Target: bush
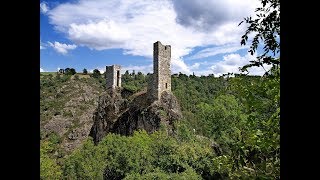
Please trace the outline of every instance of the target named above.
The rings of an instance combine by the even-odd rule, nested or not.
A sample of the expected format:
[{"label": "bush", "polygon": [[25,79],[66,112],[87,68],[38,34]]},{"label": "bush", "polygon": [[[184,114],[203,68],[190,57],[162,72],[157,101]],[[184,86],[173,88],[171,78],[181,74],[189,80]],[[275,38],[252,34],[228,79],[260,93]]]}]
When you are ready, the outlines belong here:
[{"label": "bush", "polygon": [[73,179],[132,179],[137,178],[148,179],[152,177],[164,178],[166,179],[190,176],[191,179],[201,179],[200,177],[212,178],[221,173],[229,172],[224,161],[220,160],[216,165],[213,161],[216,156],[213,152],[208,141],[201,140],[194,138],[190,141],[180,142],[175,138],[169,135],[164,131],[159,131],[149,135],[146,131],[143,130],[134,132],[134,136],[128,137],[113,134],[109,134],[95,147],[90,137],[79,150],[75,150],[66,160],[64,168],[64,176]]},{"label": "bush", "polygon": [[79,75],[77,74],[75,75],[74,76],[74,80],[79,80]]},{"label": "bush", "polygon": [[94,78],[101,78],[101,74],[99,70],[98,69],[94,69],[92,75],[90,75]]},{"label": "bush", "polygon": [[50,142],[42,141],[40,145],[40,179],[61,179],[62,175],[61,167],[56,163],[56,160],[50,157],[49,153],[53,150],[52,145]]},{"label": "bush", "polygon": [[76,74],[76,72],[74,68],[66,68],[64,72],[65,72],[65,75],[72,75]]}]

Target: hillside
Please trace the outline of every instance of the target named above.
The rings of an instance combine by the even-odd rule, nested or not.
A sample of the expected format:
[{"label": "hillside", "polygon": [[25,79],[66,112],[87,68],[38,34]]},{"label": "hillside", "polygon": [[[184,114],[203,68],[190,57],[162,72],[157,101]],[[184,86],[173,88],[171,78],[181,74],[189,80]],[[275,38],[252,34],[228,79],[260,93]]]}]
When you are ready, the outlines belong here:
[{"label": "hillside", "polygon": [[97,79],[91,78],[88,76],[80,75],[80,78],[76,78],[75,76],[53,75],[40,74],[40,117],[41,139],[56,139],[59,143],[59,148],[62,154],[71,151],[80,145],[83,140],[88,136],[91,127],[93,123],[92,119],[93,113],[97,105],[97,100],[99,95],[103,90],[103,86]]},{"label": "hillside", "polygon": [[[163,128],[151,135],[144,131],[135,131],[130,138],[112,134],[105,135],[95,147],[92,139],[88,136],[94,121],[93,115],[98,106],[99,96],[104,94],[104,81],[103,76],[94,78],[87,75],[61,76],[40,74],[41,158],[41,168],[42,176],[48,179],[115,179],[164,178],[187,177],[193,179],[223,179],[227,177],[232,179],[262,177],[269,179],[273,179],[279,175],[279,118],[278,114],[280,105],[279,98],[279,79],[275,77],[244,76],[228,77],[200,76],[188,76],[184,74],[172,75],[172,91],[181,107],[183,119],[175,123],[177,130],[174,136],[168,135]],[[125,73],[122,77],[122,87],[135,94],[125,96],[130,101],[142,95],[145,91],[148,75]]]}]

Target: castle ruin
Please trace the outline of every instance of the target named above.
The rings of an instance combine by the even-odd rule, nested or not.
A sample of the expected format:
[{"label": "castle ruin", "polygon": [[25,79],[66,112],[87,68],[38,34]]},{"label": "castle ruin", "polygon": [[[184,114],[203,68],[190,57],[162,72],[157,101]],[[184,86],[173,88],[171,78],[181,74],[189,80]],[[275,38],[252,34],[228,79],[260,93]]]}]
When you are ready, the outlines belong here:
[{"label": "castle ruin", "polygon": [[[171,92],[171,72],[170,68],[171,58],[171,45],[162,45],[160,41],[158,41],[153,44],[153,73],[150,77],[149,83],[148,84],[147,97],[151,102],[155,101],[160,100],[162,92]],[[121,75],[120,71],[121,67],[120,65],[113,65],[111,66],[106,66],[106,85],[107,89],[113,90],[117,87],[121,87]]]},{"label": "castle ruin", "polygon": [[121,71],[121,66],[119,65],[113,65],[111,66],[106,66],[106,74],[105,72],[106,78],[106,88],[109,89],[116,89],[116,87],[121,87],[121,74],[120,69]]},{"label": "castle ruin", "polygon": [[111,88],[112,91],[99,97],[98,106],[93,116],[94,122],[89,135],[92,136],[96,145],[105,136],[109,133],[113,133],[127,136],[133,134],[135,130],[144,129],[146,132],[151,133],[159,129],[163,125],[167,127],[167,131],[169,134],[174,133],[174,122],[182,118],[182,115],[178,100],[171,92],[171,72],[170,68],[171,54],[171,45],[163,45],[158,41],[153,44],[153,65],[154,71],[149,77],[149,79],[147,91],[143,90],[136,93],[130,92],[125,96],[126,89],[120,88],[120,83],[117,84],[120,78],[119,74],[120,68],[119,66],[114,66],[108,67],[106,72],[108,83],[107,87]]},{"label": "castle ruin", "polygon": [[171,92],[171,72],[170,68],[171,58],[171,46],[169,45],[162,45],[160,41],[158,41],[153,44],[153,74],[151,77],[148,88],[148,93],[149,99],[153,100],[160,100],[161,96],[161,95],[164,91],[169,92]]}]

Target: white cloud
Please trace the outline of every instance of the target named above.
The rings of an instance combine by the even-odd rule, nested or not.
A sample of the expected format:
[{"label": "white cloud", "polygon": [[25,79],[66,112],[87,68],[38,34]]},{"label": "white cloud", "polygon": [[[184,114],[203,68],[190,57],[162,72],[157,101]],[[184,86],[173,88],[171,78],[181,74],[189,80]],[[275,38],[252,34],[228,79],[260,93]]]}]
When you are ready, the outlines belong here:
[{"label": "white cloud", "polygon": [[68,44],[60,43],[55,41],[54,44],[50,42],[48,42],[49,45],[55,49],[53,50],[55,50],[59,53],[63,54],[64,55],[68,53],[68,50],[72,50],[76,48],[77,46],[73,44],[74,45],[69,44],[68,46]]},{"label": "white cloud", "polygon": [[135,71],[135,73],[142,72],[143,74],[152,73],[153,71],[153,64],[148,64],[150,65],[140,65],[142,66],[133,65],[125,66],[121,68],[121,73],[123,73],[128,70],[131,73],[134,69]]},{"label": "white cloud", "polygon": [[241,46],[239,42],[239,44],[230,44],[222,46],[219,46],[211,48],[207,48],[202,50],[198,52],[194,55],[186,59],[191,60],[203,58],[217,55],[218,54],[230,53],[235,52],[241,49],[245,49],[249,47],[248,45],[244,46]]},{"label": "white cloud", "polygon": [[40,72],[45,72],[44,69],[43,70],[40,66]]},{"label": "white cloud", "polygon": [[87,70],[89,71],[87,72],[93,73],[93,71],[94,69],[98,69],[99,70],[101,74],[105,72],[105,68],[101,67],[97,67],[97,68]]},{"label": "white cloud", "polygon": [[200,63],[196,63],[191,66],[190,65],[190,69],[199,69]]},{"label": "white cloud", "polygon": [[[183,56],[187,55],[192,51],[194,47],[205,47],[209,45],[217,46],[236,43],[239,43],[244,32],[244,27],[238,27],[237,25],[242,18],[253,13],[256,0],[250,0],[246,1],[238,0],[229,0],[211,1],[207,0],[198,6],[194,5],[195,1],[190,1],[152,0],[134,0],[130,1],[122,0],[110,0],[106,1],[96,0],[80,0],[76,2],[61,4],[47,12],[51,24],[53,24],[56,30],[63,32],[72,41],[77,45],[86,46],[92,49],[101,50],[116,48],[120,48],[124,50],[123,54],[136,55],[152,58],[153,52],[153,42],[160,41],[166,45],[170,44],[172,48],[172,71],[176,72],[191,73],[191,69],[184,63]],[[179,3],[188,9],[193,10],[189,7],[197,7],[197,12],[190,12],[191,14],[187,14],[179,7]],[[187,18],[192,18],[193,13],[194,18],[187,22],[181,22],[181,19]],[[214,24],[211,28],[210,23]]]},{"label": "white cloud", "polygon": [[227,22],[231,22],[235,21],[240,22],[243,18],[243,17],[247,16],[249,12],[253,12],[253,8],[258,5],[259,1],[253,0],[245,0],[247,1],[239,0],[203,0],[199,1],[191,0],[173,0],[174,8],[177,13],[177,19],[176,17],[177,22],[185,26],[200,29],[205,31],[209,31],[220,26],[225,24]]},{"label": "white cloud", "polygon": [[[255,60],[256,53],[255,56],[253,56],[248,53],[244,56],[240,56],[239,54],[231,54],[223,56],[223,60],[218,62],[214,64],[210,67],[215,75],[219,76],[223,74],[229,73],[240,73],[239,68],[245,65],[250,63],[249,61]],[[265,72],[265,70],[261,67],[253,67],[248,69],[250,75],[263,75]],[[263,67],[267,70],[268,70],[272,67],[267,65],[267,66]]]},{"label": "white cloud", "polygon": [[42,49],[46,49],[45,44],[41,42],[41,39],[40,42],[40,51]]},{"label": "white cloud", "polygon": [[46,13],[49,11],[49,7],[48,7],[46,2],[41,2],[40,5],[40,11],[45,14]]}]

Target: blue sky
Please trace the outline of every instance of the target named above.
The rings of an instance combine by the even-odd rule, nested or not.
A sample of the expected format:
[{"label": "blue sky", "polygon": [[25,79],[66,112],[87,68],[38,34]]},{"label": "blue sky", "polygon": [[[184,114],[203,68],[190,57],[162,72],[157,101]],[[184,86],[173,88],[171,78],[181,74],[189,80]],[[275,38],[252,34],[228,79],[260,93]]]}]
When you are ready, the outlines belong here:
[{"label": "blue sky", "polygon": [[[212,74],[219,75],[229,72],[238,72],[238,67],[245,65],[255,58],[247,53],[248,46],[240,46],[240,39],[245,30],[245,25],[237,26],[243,18],[254,14],[254,10],[259,4],[259,0],[205,0],[199,1],[185,0],[88,0],[74,0],[70,1],[40,1],[40,71],[56,71],[60,68],[75,68],[79,73],[85,68],[89,70],[98,69],[103,72],[106,65],[118,64],[122,66],[122,73],[126,70],[147,73],[152,71],[152,50],[154,42],[159,41],[166,45],[171,45],[172,49],[171,69],[173,74],[180,72],[188,74],[205,75]],[[263,68],[254,68],[250,70],[250,74],[260,75],[264,73]]]}]

